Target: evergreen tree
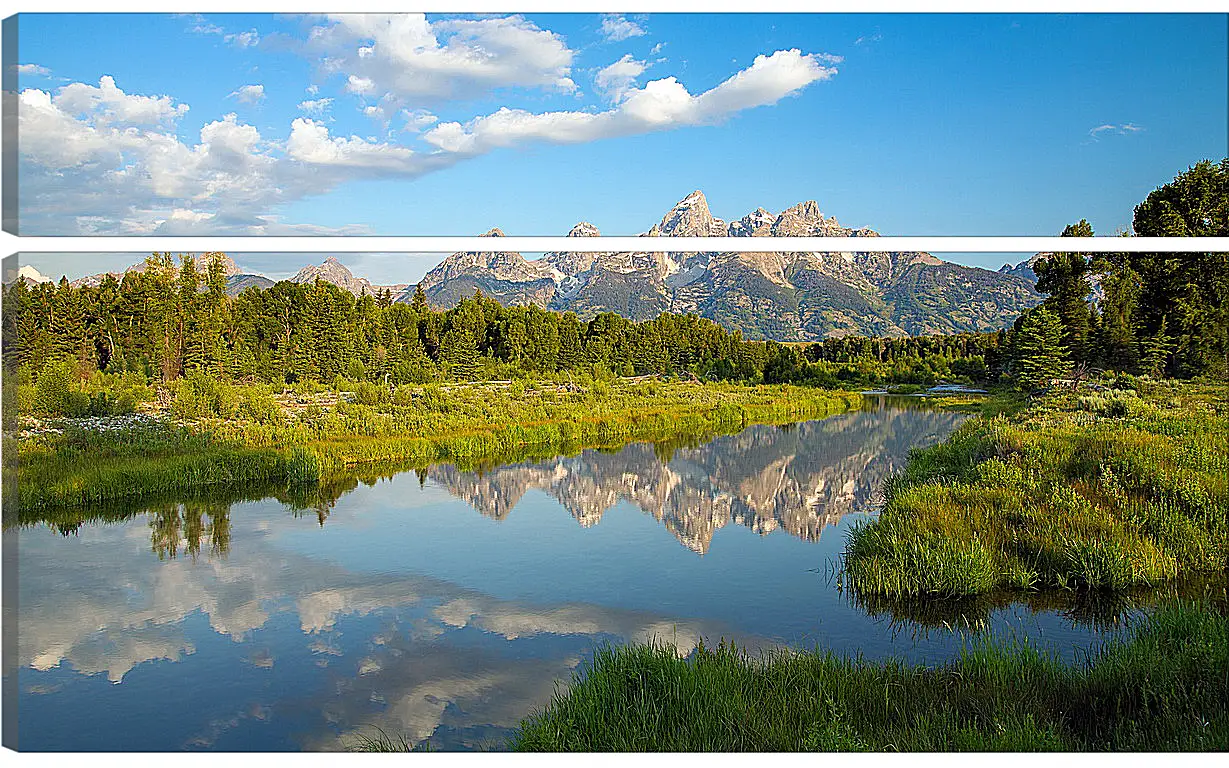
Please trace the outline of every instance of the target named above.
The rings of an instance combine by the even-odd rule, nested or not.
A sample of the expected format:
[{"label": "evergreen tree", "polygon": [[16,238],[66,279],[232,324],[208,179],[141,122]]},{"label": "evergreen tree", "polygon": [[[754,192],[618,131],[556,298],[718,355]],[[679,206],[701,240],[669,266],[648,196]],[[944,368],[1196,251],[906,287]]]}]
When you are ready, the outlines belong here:
[{"label": "evergreen tree", "polygon": [[[1088,346],[1091,330],[1091,314],[1089,304],[1091,289],[1088,278],[1091,272],[1087,255],[1082,253],[1056,253],[1038,261],[1034,266],[1038,279],[1036,288],[1039,292],[1050,294],[1043,304],[1058,316],[1064,328],[1064,339],[1070,359],[1079,362],[1088,361]],[[1061,234],[1065,237],[1093,237],[1093,230],[1086,220],[1081,220],[1078,224],[1068,225]]]},{"label": "evergreen tree", "polygon": [[411,307],[416,315],[421,317],[426,315],[430,310],[424,291],[420,282],[416,287],[414,294],[411,301]]},{"label": "evergreen tree", "polygon": [[479,372],[479,355],[478,344],[473,332],[468,327],[456,326],[445,332],[442,342],[441,351],[442,361],[445,365],[448,377],[462,381],[474,380]]},{"label": "evergreen tree", "polygon": [[1167,318],[1163,317],[1160,325],[1155,334],[1144,341],[1144,351],[1142,355],[1144,372],[1151,376],[1158,378],[1163,377],[1166,373],[1174,346],[1172,338],[1167,334]]},{"label": "evergreen tree", "polygon": [[1067,352],[1063,344],[1064,328],[1057,314],[1043,306],[1025,313],[1015,340],[1016,370],[1017,380],[1024,389],[1031,390],[1047,386],[1051,380],[1062,376],[1070,367],[1066,359]]},{"label": "evergreen tree", "polygon": [[1098,360],[1106,368],[1122,371],[1134,371],[1138,365],[1138,346],[1136,332],[1137,315],[1140,292],[1140,277],[1130,266],[1126,254],[1114,254],[1096,259],[1094,270],[1101,275],[1100,283],[1103,293],[1099,323],[1095,336]]},{"label": "evergreen tree", "polygon": [[[1229,376],[1229,253],[1207,253],[1198,255],[1132,254],[1129,266],[1140,275],[1142,285],[1139,318],[1141,337],[1156,337],[1162,323],[1166,322],[1166,334],[1174,339],[1172,372],[1183,377],[1204,375]],[[1177,176],[1174,181],[1155,190],[1135,209],[1133,224],[1136,235],[1178,237],[1229,236],[1229,157],[1214,165],[1209,161],[1200,162]]]}]

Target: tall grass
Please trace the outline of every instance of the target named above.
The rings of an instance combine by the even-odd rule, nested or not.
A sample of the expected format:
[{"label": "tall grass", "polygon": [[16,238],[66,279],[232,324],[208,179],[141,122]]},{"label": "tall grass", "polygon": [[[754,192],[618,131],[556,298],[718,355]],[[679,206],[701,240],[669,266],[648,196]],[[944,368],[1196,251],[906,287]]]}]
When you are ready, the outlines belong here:
[{"label": "tall grass", "polygon": [[845,580],[857,591],[890,598],[970,596],[998,589],[1027,590],[1055,588],[1120,590],[1203,574],[1226,574],[1229,556],[1229,389],[1219,386],[1155,382],[1146,393],[1115,391],[1093,396],[1054,395],[1011,417],[998,416],[970,421],[939,446],[913,452],[905,469],[885,485],[885,503],[877,520],[857,524],[850,533],[843,559]]},{"label": "tall grass", "polygon": [[441,460],[469,464],[619,445],[634,440],[667,440],[683,435],[733,433],[752,423],[785,423],[845,411],[860,404],[858,394],[787,387],[648,383],[603,385],[602,390],[570,391],[550,385],[517,387],[515,391],[483,386],[421,387],[373,407],[339,399],[327,409],[312,404],[274,420],[245,418],[243,408],[232,410],[230,418],[203,418],[175,426],[153,425],[104,434],[69,425],[63,435],[19,440],[16,451],[6,451],[7,481],[16,479],[16,500],[23,512],[211,486],[230,487],[274,481],[296,484],[318,482],[324,477],[368,464],[389,463],[421,467]]},{"label": "tall grass", "polygon": [[754,658],[733,646],[700,647],[684,659],[677,649],[663,643],[603,648],[545,708],[525,720],[511,746],[521,751],[1176,751],[1229,749],[1229,619],[1208,604],[1170,604],[1133,626],[1125,639],[1109,641],[1082,661],[1068,664],[1021,641],[995,642],[984,637],[970,642],[957,660],[935,668],[836,656],[830,653],[775,651]]}]

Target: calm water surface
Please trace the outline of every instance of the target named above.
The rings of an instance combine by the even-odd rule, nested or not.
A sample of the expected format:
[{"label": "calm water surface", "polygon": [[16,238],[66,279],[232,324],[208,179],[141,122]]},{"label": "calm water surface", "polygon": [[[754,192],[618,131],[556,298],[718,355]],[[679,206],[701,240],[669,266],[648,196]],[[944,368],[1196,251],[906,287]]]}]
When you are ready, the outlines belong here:
[{"label": "calm water surface", "polygon": [[[144,506],[65,530],[44,524],[5,532],[18,543],[18,659],[6,659],[5,677],[17,676],[19,745],[23,750],[338,750],[376,727],[445,749],[499,749],[512,729],[601,645],[660,637],[685,649],[724,638],[752,647],[783,645],[936,662],[958,653],[968,634],[869,613],[848,601],[828,576],[850,526],[872,512],[884,477],[903,466],[909,449],[942,440],[964,417],[886,398],[864,410],[787,427],[753,426],[736,435],[672,445],[640,444],[471,472],[447,465],[326,487],[309,498],[217,499]],[[1067,656],[1096,640],[1096,630],[1064,613],[1015,606],[990,611],[986,631],[1024,635]]]}]

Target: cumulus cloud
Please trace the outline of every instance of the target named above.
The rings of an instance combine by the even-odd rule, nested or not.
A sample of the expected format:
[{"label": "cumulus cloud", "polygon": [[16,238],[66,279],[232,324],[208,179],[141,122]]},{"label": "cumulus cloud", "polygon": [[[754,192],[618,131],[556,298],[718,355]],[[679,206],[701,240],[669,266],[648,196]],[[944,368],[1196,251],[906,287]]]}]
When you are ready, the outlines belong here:
[{"label": "cumulus cloud", "polygon": [[263,213],[281,202],[327,191],[344,179],[286,158],[277,143],[265,140],[254,126],[241,123],[233,113],[201,127],[197,143],[185,143],[175,134],[175,120],[187,111],[187,105],[176,104],[168,97],[128,96],[105,77],[99,88],[74,83],[54,95],[34,88],[22,91],[17,102],[22,180],[19,204],[23,228],[57,234],[202,234],[220,232],[251,234],[310,234],[322,228],[288,226]]},{"label": "cumulus cloud", "polygon": [[629,92],[636,79],[650,66],[642,61],[635,60],[630,54],[626,54],[619,60],[599,70],[595,77],[595,86],[612,101],[618,101]]},{"label": "cumulus cloud", "polygon": [[243,85],[229,95],[242,103],[249,104],[255,104],[263,100],[265,96],[264,90],[264,86],[260,84]]},{"label": "cumulus cloud", "polygon": [[[186,113],[189,108],[187,104],[175,104],[170,95],[153,96],[131,95],[118,88],[112,76],[102,76],[97,87],[82,83],[73,83],[60,89],[54,101],[57,109],[69,115],[77,116],[90,114],[95,122],[105,125],[147,126],[172,123]],[[52,100],[45,94],[48,103]]]},{"label": "cumulus cloud", "polygon": [[619,14],[602,14],[601,31],[607,42],[615,42],[648,34],[643,27]]},{"label": "cumulus cloud", "polygon": [[462,125],[456,122],[442,123],[423,135],[427,142],[447,152],[472,155],[527,142],[574,143],[693,125],[714,123],[745,109],[772,104],[814,82],[832,77],[837,70],[820,64],[816,57],[794,49],[756,57],[751,66],[704,93],[693,95],[673,77],[651,81],[641,88],[629,88],[623,93],[617,106],[605,112],[559,112],[535,113],[505,108]]},{"label": "cumulus cloud", "polygon": [[297,106],[299,110],[310,114],[319,116],[324,114],[329,108],[333,101],[332,97],[326,97],[318,99],[301,101]]},{"label": "cumulus cloud", "polygon": [[17,64],[16,69],[19,75],[47,77],[51,74],[50,69],[36,64]]},{"label": "cumulus cloud", "polygon": [[1144,129],[1131,123],[1123,124],[1103,124],[1093,128],[1089,131],[1089,135],[1095,140],[1098,140],[1100,135],[1104,134],[1115,135],[1128,135],[1142,131]]},{"label": "cumulus cloud", "polygon": [[[496,149],[534,142],[565,144],[715,123],[741,111],[773,103],[837,72],[824,56],[785,50],[757,57],[752,65],[711,89],[695,96],[672,76],[635,86],[634,81],[648,66],[627,56],[600,71],[596,80],[612,103],[606,111],[533,112],[507,108],[464,122],[441,122],[429,111],[399,107],[396,97],[387,95],[360,108],[387,125],[394,114],[405,119],[404,131],[422,139],[418,148],[357,136],[333,136],[322,120],[332,101],[327,97],[299,103],[303,116],[293,119],[287,136],[267,137],[232,113],[202,126],[197,140],[180,137],[177,124],[190,107],[164,95],[149,96],[124,93],[108,75],[96,86],[73,82],[53,94],[36,88],[22,91],[18,100],[18,130],[22,183],[19,193],[20,226],[29,234],[318,234],[362,231],[351,228],[336,230],[284,222],[272,213],[280,205],[331,191],[346,181],[383,178],[413,179]],[[255,104],[264,97],[263,85],[247,85],[230,94],[239,101]]]},{"label": "cumulus cloud", "polygon": [[518,86],[570,92],[576,88],[570,76],[573,54],[561,37],[519,16],[428,21],[424,14],[346,14],[327,17],[325,23],[312,27],[302,51],[316,57],[323,75],[344,75],[347,89],[356,93],[389,93],[400,99],[442,99],[480,95],[499,87]]},{"label": "cumulus cloud", "polygon": [[361,77],[354,75],[349,75],[346,86],[346,90],[351,93],[360,95],[373,93],[375,89],[374,81],[369,78]]},{"label": "cumulus cloud", "polygon": [[356,170],[366,169],[385,173],[414,175],[423,171],[418,154],[411,149],[386,143],[377,143],[355,136],[347,138],[330,136],[326,126],[305,118],[297,118],[292,124],[290,137],[286,146],[288,157],[309,165],[351,169]]}]

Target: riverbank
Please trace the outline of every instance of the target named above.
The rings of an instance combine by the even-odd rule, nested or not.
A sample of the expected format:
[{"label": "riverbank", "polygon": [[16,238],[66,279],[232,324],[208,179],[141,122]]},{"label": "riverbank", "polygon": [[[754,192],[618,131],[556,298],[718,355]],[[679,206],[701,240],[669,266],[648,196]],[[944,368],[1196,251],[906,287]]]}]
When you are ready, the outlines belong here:
[{"label": "riverbank", "polygon": [[[860,395],[792,386],[747,386],[656,381],[614,381],[582,387],[545,382],[527,382],[399,388],[396,395],[368,388],[354,393],[310,393],[278,401],[264,391],[222,393],[238,403],[226,409],[215,405],[220,395],[207,389],[189,394],[194,412],[176,405],[175,410],[198,417],[173,419],[175,412],[97,427],[98,420],[58,420],[27,427],[21,437],[6,437],[6,452],[6,479],[17,491],[6,495],[26,515],[42,510],[211,487],[238,487],[248,484],[311,484],[349,468],[379,462],[404,462],[423,466],[445,460],[468,466],[532,453],[573,451],[588,447],[611,447],[632,441],[735,432],[752,423],[784,423],[821,417],[859,407]],[[230,414],[228,418],[211,417],[219,409]]]},{"label": "riverbank", "polygon": [[1175,602],[1136,622],[1125,639],[1108,641],[1081,663],[1066,664],[1024,643],[975,640],[956,661],[939,667],[915,666],[896,661],[876,662],[816,652],[779,652],[754,659],[730,647],[699,648],[686,659],[666,644],[603,648],[543,710],[525,720],[510,746],[519,751],[671,751],[704,752],[757,751],[1200,751],[1229,749],[1229,621],[1222,606]]},{"label": "riverbank", "polygon": [[914,453],[904,472],[888,483],[881,515],[852,529],[844,555],[844,580],[858,594],[885,598],[958,598],[1004,590],[1027,591],[1054,588],[1122,589],[1155,585],[1186,577],[1225,574],[1229,559],[1229,390],[1223,386],[1138,379],[1087,391],[1051,393],[1016,413],[970,421],[943,443]]}]

